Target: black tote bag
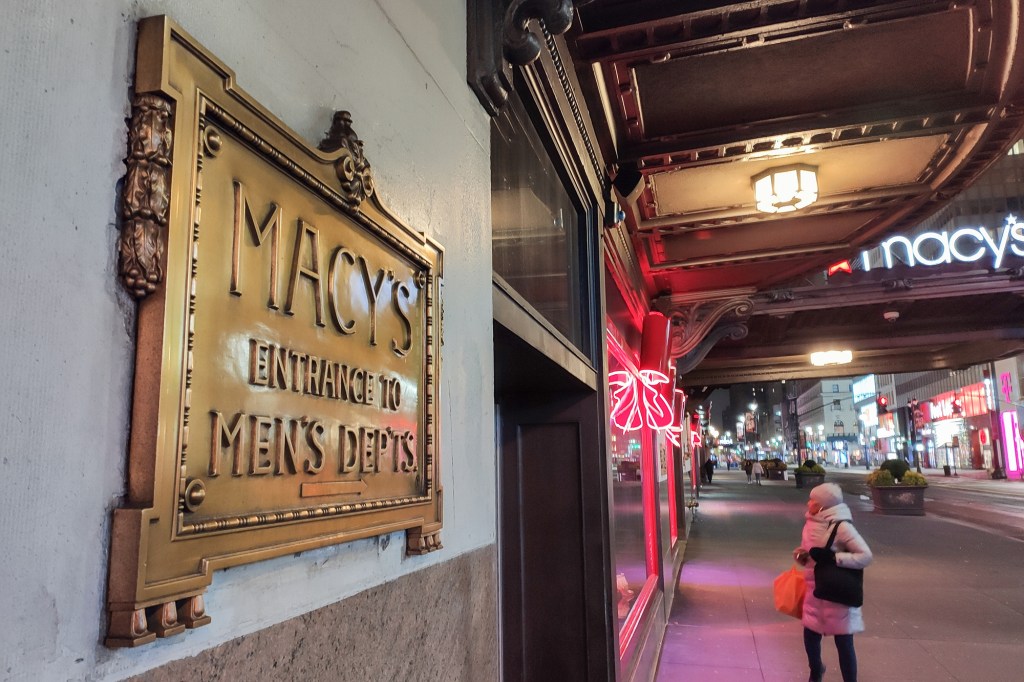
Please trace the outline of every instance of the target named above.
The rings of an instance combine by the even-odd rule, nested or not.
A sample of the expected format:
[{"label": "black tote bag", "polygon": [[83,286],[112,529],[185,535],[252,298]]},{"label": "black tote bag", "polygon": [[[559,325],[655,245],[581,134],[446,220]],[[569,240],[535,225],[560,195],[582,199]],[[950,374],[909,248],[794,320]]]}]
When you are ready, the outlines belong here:
[{"label": "black tote bag", "polygon": [[[813,594],[817,598],[853,607],[860,607],[863,603],[863,569],[844,568],[832,563],[825,563],[817,562],[814,567],[815,587]],[[825,548],[830,550],[835,539],[839,524],[844,521],[838,521],[832,531]]]}]

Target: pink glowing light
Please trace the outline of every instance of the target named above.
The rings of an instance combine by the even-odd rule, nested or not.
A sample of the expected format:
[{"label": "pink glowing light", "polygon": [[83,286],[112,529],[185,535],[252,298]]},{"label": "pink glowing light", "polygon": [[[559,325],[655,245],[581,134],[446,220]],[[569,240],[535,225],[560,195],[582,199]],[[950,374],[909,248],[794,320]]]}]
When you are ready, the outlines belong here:
[{"label": "pink glowing light", "polygon": [[1002,427],[1002,435],[1007,467],[1008,471],[1013,473],[1020,471],[1022,454],[1021,449],[1021,440],[1018,428],[1018,424],[1017,415],[1015,410],[1003,411],[1001,415]]},{"label": "pink glowing light", "polygon": [[1013,402],[1014,392],[1013,393],[1012,377],[1009,372],[1005,372],[1000,375],[1001,390],[1006,402]]},{"label": "pink glowing light", "polygon": [[666,399],[661,386],[670,382],[670,378],[658,370],[641,370],[636,374],[626,371],[609,372],[609,383],[611,391],[611,419],[616,426],[625,431],[635,430],[645,426],[665,433],[668,440],[678,447],[681,428],[675,421],[671,406]]}]

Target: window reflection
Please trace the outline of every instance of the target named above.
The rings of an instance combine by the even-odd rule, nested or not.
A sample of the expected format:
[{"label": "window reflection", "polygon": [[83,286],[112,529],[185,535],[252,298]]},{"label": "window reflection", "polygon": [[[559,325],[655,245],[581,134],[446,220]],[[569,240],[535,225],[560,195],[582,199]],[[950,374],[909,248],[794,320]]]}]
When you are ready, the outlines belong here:
[{"label": "window reflection", "polygon": [[582,333],[578,244],[580,215],[529,117],[518,98],[512,97],[500,117],[494,119],[491,135],[492,268],[498,274],[576,346],[583,350]]},{"label": "window reflection", "polygon": [[[612,495],[612,508],[614,532],[613,547],[616,580],[615,607],[620,630],[647,578],[647,573],[642,495],[642,442],[640,430],[625,431],[611,423],[611,458],[613,474]],[[613,356],[609,354],[609,370],[614,371],[625,369]]]},{"label": "window reflection", "polygon": [[671,551],[675,535],[672,529],[672,516],[671,507],[675,505],[671,498],[671,494],[674,489],[669,480],[673,471],[672,460],[675,455],[675,448],[664,435],[658,434],[656,441],[657,456],[655,460],[657,475],[658,499],[659,505],[658,509],[661,537],[662,575],[671,575],[672,563],[672,555]]}]

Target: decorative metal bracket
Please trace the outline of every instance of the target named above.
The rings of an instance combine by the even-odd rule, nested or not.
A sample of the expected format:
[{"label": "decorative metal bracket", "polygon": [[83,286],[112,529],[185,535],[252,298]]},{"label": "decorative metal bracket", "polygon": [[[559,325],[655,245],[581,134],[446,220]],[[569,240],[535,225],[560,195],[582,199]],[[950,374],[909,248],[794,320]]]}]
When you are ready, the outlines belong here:
[{"label": "decorative metal bracket", "polygon": [[788,289],[776,289],[770,291],[767,293],[768,301],[772,303],[785,302],[792,302],[795,298],[793,291]]},{"label": "decorative metal bracket", "polygon": [[745,338],[748,333],[748,325],[743,322],[735,322],[720,325],[711,330],[694,348],[684,355],[678,358],[676,366],[678,376],[682,376],[696,368],[718,342],[727,337],[733,340],[739,340]]},{"label": "decorative metal bracket", "polygon": [[511,90],[511,66],[525,66],[537,59],[541,52],[541,39],[528,28],[532,20],[539,20],[552,35],[561,35],[569,29],[575,16],[575,6],[586,4],[586,0],[468,0],[467,14],[468,22],[467,41],[467,79],[481,103],[491,116],[497,115],[503,107]]},{"label": "decorative metal bracket", "polygon": [[[700,302],[685,306],[668,308],[662,310],[673,323],[670,342],[670,357],[679,358],[686,356],[700,345],[703,340],[708,337],[722,319],[727,316],[747,318],[753,311],[753,301],[748,298],[733,298],[724,301]],[[744,335],[732,338],[744,338],[747,326],[743,325]],[[724,338],[724,334],[716,337],[715,342]],[[703,352],[705,356],[710,347]]]},{"label": "decorative metal bracket", "polygon": [[904,278],[900,279],[888,280],[882,283],[887,290],[894,291],[906,291],[912,289],[914,285],[913,279]]}]

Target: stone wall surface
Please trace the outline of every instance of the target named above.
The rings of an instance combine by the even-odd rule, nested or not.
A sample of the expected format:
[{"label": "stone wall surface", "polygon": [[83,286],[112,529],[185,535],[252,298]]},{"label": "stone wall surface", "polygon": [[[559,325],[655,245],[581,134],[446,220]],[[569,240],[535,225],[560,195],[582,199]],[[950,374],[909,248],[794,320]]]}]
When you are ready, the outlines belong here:
[{"label": "stone wall surface", "polygon": [[[465,0],[220,0],[213,2],[190,0],[9,0],[0,27],[0,150],[0,195],[4,208],[0,231],[0,330],[6,360],[0,363],[0,538],[1,612],[7,615],[0,631],[0,680],[120,680],[306,615],[377,586],[445,566],[495,542],[495,481],[490,280],[489,120],[466,84]],[[444,507],[443,550],[419,557],[406,557],[402,532],[216,572],[205,597],[212,624],[133,650],[108,650],[102,644],[106,629],[105,605],[111,514],[124,497],[134,355],[135,304],[115,280],[118,189],[124,170],[137,20],[156,14],[168,14],[237,74],[237,84],[312,144],[321,138],[335,110],[348,109],[372,166],[379,196],[398,218],[447,246],[442,296],[445,314],[440,389],[440,446]],[[418,633],[377,629],[396,652],[408,653]],[[421,630],[445,630],[420,612]]]},{"label": "stone wall surface", "polygon": [[225,682],[231,680],[302,680],[306,682],[391,680],[407,682],[444,680],[474,682],[498,679],[497,654],[495,546],[464,554],[458,559],[365,591],[350,598],[212,648],[192,658],[176,661],[131,679],[135,682]]}]

